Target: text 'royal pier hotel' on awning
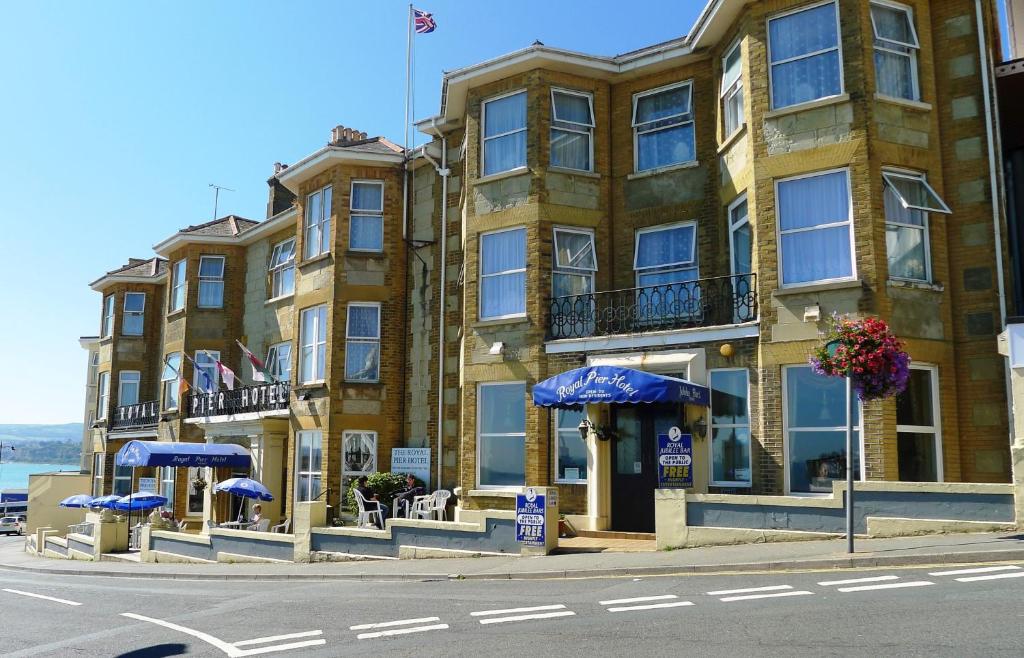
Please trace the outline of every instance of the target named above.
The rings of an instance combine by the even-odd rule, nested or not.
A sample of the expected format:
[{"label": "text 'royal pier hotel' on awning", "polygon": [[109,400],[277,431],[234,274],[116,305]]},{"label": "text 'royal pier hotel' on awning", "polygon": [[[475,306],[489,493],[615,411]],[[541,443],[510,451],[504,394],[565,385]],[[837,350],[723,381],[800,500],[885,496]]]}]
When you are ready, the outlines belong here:
[{"label": "text 'royal pier hotel' on awning", "polygon": [[[252,475],[276,496],[262,511],[276,523],[298,502],[322,498],[340,510],[344,484],[360,474],[391,470],[393,448],[429,448],[429,486],[453,489],[459,509],[509,509],[522,485],[559,486],[560,508],[579,528],[652,531],[657,436],[675,426],[692,435],[694,491],[740,494],[828,494],[851,456],[859,479],[998,483],[1010,480],[1005,376],[994,338],[1006,322],[1005,221],[995,200],[989,51],[999,46],[991,3],[972,0],[826,2],[713,0],[686,37],[610,58],[537,45],[443,75],[440,111],[416,125],[430,142],[408,154],[389,140],[338,126],[328,144],[291,165],[275,165],[264,221],[229,216],[183,229],[157,243],[154,258],[132,259],[91,284],[101,296],[96,360],[90,446],[95,495],[134,490],[131,469],[114,466],[113,455],[130,439],[241,444],[253,454],[251,470],[137,469],[136,477],[154,477],[179,519],[203,514],[202,479]],[[900,336],[913,360],[909,388],[898,399],[846,407],[844,382],[817,376],[806,361],[833,313],[881,316]],[[575,369],[638,371],[686,384],[693,397],[535,404],[535,385]],[[845,427],[853,414],[855,454],[845,454]]]}]

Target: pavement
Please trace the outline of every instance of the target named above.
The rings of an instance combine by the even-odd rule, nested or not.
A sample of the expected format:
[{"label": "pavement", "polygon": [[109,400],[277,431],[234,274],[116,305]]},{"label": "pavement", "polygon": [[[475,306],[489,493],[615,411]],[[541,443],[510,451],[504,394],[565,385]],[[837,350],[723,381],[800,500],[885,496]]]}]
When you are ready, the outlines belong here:
[{"label": "pavement", "polygon": [[24,537],[0,538],[0,569],[34,573],[160,579],[221,580],[476,580],[549,579],[762,572],[884,567],[902,567],[1024,561],[1024,533],[974,533],[886,539],[857,539],[855,554],[847,554],[845,540],[806,541],[697,548],[650,552],[612,552],[559,554],[537,557],[506,556],[409,560],[373,560],[303,564],[148,564],[108,561],[89,562],[43,558],[24,552]]}]

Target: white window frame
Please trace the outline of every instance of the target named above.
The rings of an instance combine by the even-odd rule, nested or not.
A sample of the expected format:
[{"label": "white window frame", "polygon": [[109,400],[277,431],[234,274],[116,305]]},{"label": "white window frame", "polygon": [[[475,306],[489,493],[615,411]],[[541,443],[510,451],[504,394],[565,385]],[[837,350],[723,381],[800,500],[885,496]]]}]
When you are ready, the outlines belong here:
[{"label": "white window frame", "polygon": [[97,374],[97,411],[96,416],[97,420],[107,420],[108,414],[111,372],[104,371]]},{"label": "white window frame", "polygon": [[[565,169],[575,171],[594,172],[594,142],[593,133],[595,126],[595,118],[593,100],[593,93],[558,87],[552,87],[550,91],[551,103],[551,133],[557,131],[570,132],[586,136],[588,143],[588,161],[589,167],[585,169],[579,169],[562,165],[554,165],[551,161],[551,152],[553,141],[553,134],[549,142],[549,164],[558,169]],[[557,105],[555,99],[556,94],[560,94],[585,98],[588,103],[590,118],[590,123],[586,124],[559,119],[557,115]]]},{"label": "white window frame", "polygon": [[[270,373],[280,381],[287,382],[291,380],[291,341],[282,341],[269,346],[267,355],[266,366]],[[288,368],[287,373],[281,372],[279,367],[277,367],[281,360],[280,355],[282,348],[287,349],[287,356],[285,359]]]},{"label": "white window frame", "polygon": [[[632,99],[632,113],[631,124],[633,131],[633,173],[654,172],[682,166],[697,162],[695,118],[693,108],[693,80],[691,79],[640,92],[634,93]],[[639,167],[639,135],[682,126],[688,124],[693,125],[693,160],[669,164],[642,170]],[[636,117],[639,100],[647,96],[658,94],[682,87],[689,87],[688,102],[687,110],[679,114],[639,124]],[[645,125],[676,118],[680,120],[676,123],[653,128],[643,129]]]},{"label": "white window frame", "polygon": [[[883,213],[885,212],[884,205],[884,195],[891,190],[904,209],[917,211],[922,213],[922,225],[909,224],[891,220],[886,214],[885,219],[886,227],[893,226],[902,229],[918,230],[922,232],[922,241],[924,248],[925,274],[923,279],[896,276],[890,270],[887,277],[891,280],[924,282],[931,283],[932,277],[930,250],[930,211],[919,206],[911,206],[900,192],[896,186],[890,183],[890,177],[912,179],[924,185],[946,209],[945,202],[938,196],[927,182],[924,174],[903,170],[883,169]],[[886,252],[888,266],[888,248]]]},{"label": "white window frame", "polygon": [[176,471],[176,467],[170,466],[158,467],[159,487],[160,495],[167,498],[167,504],[163,505],[163,509],[173,513],[175,501]]},{"label": "white window frame", "polygon": [[[178,386],[180,390],[179,375],[174,373],[169,365],[170,360],[176,355],[178,356],[178,373],[181,373],[182,363],[181,352],[170,352],[165,355],[162,363],[161,380],[161,408],[165,411],[172,411],[177,410],[182,401],[179,399],[174,406],[167,406],[169,398],[168,391],[168,385]],[[175,395],[180,398],[179,389],[174,389]],[[172,375],[170,378],[166,376],[169,371]]]},{"label": "white window frame", "polygon": [[[879,37],[873,12],[869,11],[872,28],[873,44],[873,50],[880,50],[887,53],[907,57],[910,61],[912,98],[906,99],[894,97],[898,100],[905,100],[920,101],[921,97],[917,54],[920,49],[920,41],[916,29],[913,10],[910,6],[886,0],[872,0],[870,4],[902,12],[906,15],[914,43],[902,43]],[[879,44],[880,41],[899,45],[908,48],[910,52],[903,52]],[[876,73],[876,93],[887,98],[895,98],[877,91],[877,70]]]},{"label": "white window frame", "polygon": [[113,336],[115,320],[115,295],[111,294],[103,298],[103,305],[101,325],[101,338],[108,338]]},{"label": "white window frame", "polygon": [[940,390],[939,369],[937,365],[913,362],[909,369],[926,371],[930,373],[931,398],[933,413],[933,426],[922,426],[897,424],[897,434],[902,432],[934,435],[936,462],[936,472],[937,482],[944,482],[942,430],[940,399]]},{"label": "white window frame", "polygon": [[[554,482],[557,484],[588,484],[587,476],[591,460],[590,453],[590,447],[587,443],[587,439],[582,439],[587,453],[587,465],[582,472],[580,477],[576,479],[559,478],[560,468],[560,454],[558,448],[561,433],[575,432],[576,438],[580,438],[579,430],[577,427],[571,428],[561,428],[559,422],[559,417],[564,410],[560,409],[555,409],[554,424],[554,438],[555,444],[553,448],[554,456]],[[584,405],[584,417],[586,417],[586,406]]]},{"label": "white window frame", "polygon": [[[146,292],[129,291],[124,293],[123,305],[122,330],[121,334],[124,336],[143,336],[145,328],[144,325],[145,320]],[[128,318],[139,317],[142,325],[138,333],[129,333],[126,328],[128,325]],[[128,301],[131,296],[138,296],[142,298],[142,310],[138,311],[130,311],[128,308]]]},{"label": "white window frame", "polygon": [[[478,235],[478,248],[479,252],[478,267],[480,273],[478,284],[478,315],[480,320],[493,320],[511,318],[526,317],[527,293],[524,280],[523,301],[523,312],[496,316],[483,316],[483,283],[486,278],[527,272],[528,252],[528,242],[529,234],[526,226],[516,226],[498,230],[483,232]],[[484,240],[488,236],[512,231],[523,231],[527,238],[527,246],[523,254],[523,267],[489,274],[483,274],[484,252]]]},{"label": "white window frame", "polygon": [[[296,449],[295,454],[294,499],[296,503],[313,501],[311,487],[304,492],[299,492],[299,484],[302,475],[311,475],[318,474],[320,478],[320,492],[318,496],[323,493],[326,484],[324,480],[324,465],[325,457],[322,430],[300,430],[295,433],[295,443]],[[305,436],[319,436],[320,452],[320,469],[304,471],[300,468],[302,456],[300,451]],[[309,457],[312,465],[312,454],[314,443],[311,442],[309,448]]]},{"label": "white window frame", "polygon": [[[883,182],[892,189],[904,208],[918,210],[928,213],[953,214],[951,210],[945,202],[929,184],[924,173],[915,171],[891,168],[884,168],[882,172]],[[932,195],[938,203],[931,206],[926,206],[910,204],[892,181],[896,179],[906,179],[922,184],[927,192]]]},{"label": "white window frame", "polygon": [[[731,202],[727,208],[727,220],[729,229],[730,271],[731,275],[744,274],[749,274],[736,272],[735,259],[736,249],[734,236],[737,230],[745,226],[751,226],[749,218],[749,213],[750,209],[746,190]],[[741,221],[735,221],[733,215],[734,211],[744,202],[747,202],[747,212]],[[753,241],[752,239],[751,250],[751,256],[753,256]],[[753,261],[751,264],[751,270],[753,270]]]},{"label": "white window frame", "polygon": [[[722,78],[720,88],[720,98],[722,115],[723,137],[723,142],[727,142],[730,138],[741,130],[745,125],[745,107],[746,99],[744,94],[742,68],[743,64],[742,57],[742,39],[738,38],[726,51],[721,60],[722,64]],[[738,93],[741,97],[740,106],[740,113],[736,118],[737,122],[734,128],[730,131],[728,122],[729,112],[728,108],[730,102]],[[739,53],[739,70],[734,80],[730,81],[726,78],[727,62],[734,53]]]},{"label": "white window frame", "polygon": [[[384,180],[364,179],[355,179],[351,181],[350,196],[349,247],[351,251],[374,253],[382,253],[384,248],[384,219],[383,221],[385,184]],[[378,219],[380,228],[380,248],[357,248],[352,245],[352,234],[353,220],[355,216]],[[357,185],[374,185],[380,188],[381,206],[375,209],[364,209],[355,207],[355,189]]]},{"label": "white window frame", "polygon": [[[183,259],[176,262],[171,269],[171,286],[170,293],[168,297],[169,303],[168,312],[174,312],[183,309],[186,301],[187,267],[187,260]],[[176,301],[180,290],[181,296],[180,302]]]},{"label": "white window frame", "polygon": [[[837,0],[825,0],[819,2],[802,6],[772,15],[766,19],[766,30],[765,37],[767,52],[768,76],[769,82],[768,93],[771,110],[787,108],[794,108],[841,96],[845,93],[845,76],[842,43],[842,33],[839,8]],[[775,66],[827,53],[833,51],[838,51],[839,75],[839,92],[834,95],[814,99],[780,107],[774,106],[773,81],[773,70]],[[772,62],[771,49],[771,38],[770,25],[772,21],[830,4],[835,5],[836,33],[836,46],[801,55],[777,62]]]},{"label": "white window frame", "polygon": [[[709,406],[708,418],[709,422],[708,430],[709,480],[710,486],[741,488],[752,488],[753,471],[752,467],[753,457],[753,435],[751,427],[751,406],[750,371],[746,368],[736,367],[734,368],[716,368],[708,370],[708,387],[711,391],[713,373],[719,372],[744,372],[746,381],[747,424],[729,423],[715,423],[713,407]],[[750,479],[743,481],[736,480],[732,481],[714,479],[714,457],[713,438],[715,429],[734,429],[737,428],[746,428],[748,436],[748,457],[747,470],[750,475]]]},{"label": "white window frame", "polygon": [[[525,425],[529,423],[524,423],[523,433],[489,433],[485,434],[481,432],[481,410],[483,397],[482,390],[488,387],[507,385],[522,385],[525,391],[527,381],[503,381],[477,382],[476,419],[476,441],[475,450],[476,488],[483,490],[520,491],[521,487],[500,485],[485,485],[481,482],[480,455],[481,440],[484,436],[510,438],[522,437],[524,454],[524,486],[526,481],[525,462],[526,438],[527,434]],[[524,396],[523,404],[526,404]]]},{"label": "white window frame", "polygon": [[[346,308],[346,331],[345,344],[347,353],[349,344],[375,344],[377,351],[377,368],[376,377],[371,379],[352,378],[348,370],[348,362],[346,357],[345,372],[345,378],[346,382],[367,383],[376,383],[380,382],[381,356],[381,347],[382,321],[381,304],[377,302],[350,302]],[[350,324],[353,308],[372,308],[376,310],[377,320],[377,338],[373,338],[357,336],[352,336]]]},{"label": "white window frame", "polygon": [[[327,185],[306,195],[306,201],[304,209],[303,234],[303,260],[309,260],[330,252],[331,206],[333,202],[333,191],[331,185]],[[320,198],[320,218],[311,218],[312,199],[318,194]],[[325,204],[323,199],[329,195],[330,202]],[[316,238],[315,242],[309,238],[311,234],[315,234]],[[324,238],[328,239],[328,246],[324,248]]]},{"label": "white window frame", "polygon": [[[695,280],[700,278],[697,237],[697,222],[693,220],[684,221],[642,228],[635,231],[634,244],[634,255],[633,266],[636,288],[653,287],[641,285],[640,277],[644,274],[653,273],[664,273],[679,272],[692,269],[696,271]],[[669,230],[688,226],[693,228],[693,237],[691,255],[691,261],[677,261],[661,265],[638,267],[640,236],[649,233]]]},{"label": "white window frame", "polygon": [[[205,468],[201,467],[187,467],[187,490],[185,503],[186,505],[186,515],[195,515],[203,513],[204,501],[204,496],[201,490],[195,490],[191,483],[196,479],[202,476]],[[192,505],[195,501],[195,506]]]},{"label": "white window frame", "polygon": [[[295,258],[296,238],[292,237],[280,242],[273,246],[268,269],[271,277],[271,292],[270,299],[279,299],[294,295],[294,282]],[[293,271],[292,285],[290,290],[283,290],[283,274],[289,270]],[[280,259],[282,253],[290,253],[290,257],[282,261]]]},{"label": "white window frame", "polygon": [[528,166],[527,162],[507,170],[486,173],[485,154],[486,141],[527,131],[529,126],[529,111],[527,111],[523,128],[510,131],[486,137],[486,110],[489,103],[520,94],[527,95],[527,89],[518,89],[482,100],[481,107],[480,135],[481,139],[480,148],[480,177],[488,177],[521,170],[526,170]]},{"label": "white window frame", "polygon": [[99,497],[103,495],[103,488],[105,473],[105,463],[106,453],[102,452],[93,452],[92,467],[92,493],[93,497]]},{"label": "white window frame", "polygon": [[[555,276],[562,275],[585,277],[590,279],[590,290],[593,291],[595,274],[598,270],[595,234],[593,230],[558,226],[554,226],[552,234],[552,297],[555,292],[554,280]],[[589,237],[590,248],[594,258],[594,269],[587,268],[558,265],[557,237],[559,233],[582,235]]]},{"label": "white window frame", "polygon": [[[324,383],[326,376],[326,372],[317,372],[318,352],[323,347],[325,354],[324,367],[326,371],[326,335],[329,319],[320,326],[319,318],[321,309],[325,309],[325,316],[329,311],[326,304],[304,308],[300,313],[298,367],[299,366],[298,380],[300,384],[309,384]],[[311,337],[313,342],[308,345],[303,342],[303,329],[307,321],[307,314],[315,323]],[[303,352],[308,346],[312,351],[312,373],[303,373]]]},{"label": "white window frame", "polygon": [[[199,279],[198,289],[197,308],[210,309],[222,309],[224,306],[224,302],[226,266],[226,257],[222,255],[201,255],[199,261],[198,279]],[[220,299],[217,305],[203,304],[203,292],[204,284],[211,285],[220,284]],[[221,273],[219,277],[206,275],[202,274],[204,261],[213,261],[215,260],[221,261]]]},{"label": "white window frame", "polygon": [[[220,352],[217,350],[198,350],[194,353],[193,376],[193,389],[197,391],[211,392],[215,392],[219,390],[220,378],[220,373],[216,366],[215,362],[220,360]],[[206,371],[210,378],[213,387],[212,391],[207,391],[204,380],[202,376],[202,371]]]},{"label": "white window frame", "polygon": [[[812,368],[806,364],[789,364],[782,366],[782,392],[781,396],[783,417],[784,489],[785,495],[801,497],[828,497],[831,493],[803,492],[792,492],[790,486],[790,431],[841,431],[845,434],[847,427],[821,426],[790,428],[788,402],[788,379],[790,370],[797,368]],[[851,390],[851,395],[858,406],[858,414],[859,424],[852,427],[859,445],[859,481],[864,482],[866,478],[866,461],[864,441],[864,410],[863,403],[858,400],[855,390]]]},{"label": "white window frame", "polygon": [[[835,282],[856,281],[858,276],[854,222],[853,194],[850,169],[845,167],[813,172],[774,180],[776,228],[776,241],[779,266],[778,273],[781,289]],[[851,264],[851,272],[850,276],[791,283],[784,282],[783,257],[784,259],[782,236],[793,233],[811,231],[832,228],[846,225],[848,230]],[[822,176],[839,172],[845,173],[847,185],[848,199],[848,218],[843,221],[834,221],[809,227],[782,230],[779,202],[779,185],[789,181]]]},{"label": "white window frame", "polygon": [[[346,483],[346,478],[355,478],[364,475],[370,475],[378,470],[379,458],[379,437],[378,432],[371,430],[353,430],[351,429],[342,431],[341,452],[341,469],[342,483]],[[346,445],[350,437],[367,435],[372,437],[373,449],[373,455],[372,462],[369,469],[358,471],[351,471],[347,469],[347,464],[345,459],[346,449]],[[347,486],[345,490],[347,493]]]},{"label": "white window frame", "polygon": [[[141,391],[141,372],[136,370],[121,370],[119,373],[117,406],[126,406],[138,404]],[[135,402],[128,403],[124,402],[124,388],[126,384],[134,384],[136,387],[136,397]]]}]

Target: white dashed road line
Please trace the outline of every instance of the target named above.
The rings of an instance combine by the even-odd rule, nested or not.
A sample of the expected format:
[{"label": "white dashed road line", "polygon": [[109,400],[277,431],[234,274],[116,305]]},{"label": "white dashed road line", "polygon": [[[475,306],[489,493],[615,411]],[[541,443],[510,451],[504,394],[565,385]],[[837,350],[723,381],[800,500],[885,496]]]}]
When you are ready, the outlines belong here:
[{"label": "white dashed road line", "polygon": [[609,612],[615,613],[618,612],[637,611],[683,607],[695,605],[690,601],[675,601],[673,602],[661,603],[631,606],[613,607],[605,608]]},{"label": "white dashed road line", "polygon": [[[566,610],[564,604],[547,605],[499,610],[477,611],[469,613],[474,617],[486,617],[478,620],[480,624],[490,624],[540,619],[574,616],[575,612]],[[534,613],[538,614],[517,615],[511,613]],[[538,612],[546,610],[555,610],[558,612]],[[496,615],[509,615],[513,615],[500,617]]]},{"label": "white dashed road line", "polygon": [[46,600],[72,606],[77,606],[82,605],[82,603],[59,598],[47,596],[19,590],[4,588],[2,591],[23,596]]},{"label": "white dashed road line", "polygon": [[934,585],[932,581],[910,581],[906,582],[889,583],[848,587],[840,587],[837,591],[845,593],[878,590],[906,588]]},{"label": "white dashed road line", "polygon": [[929,576],[948,576],[987,573],[1005,571],[1013,571],[1020,570],[1022,567],[1010,565],[1011,566],[996,566],[973,568],[969,568],[952,570],[933,572],[929,572]]},{"label": "white dashed road line", "polygon": [[811,595],[815,594],[810,591],[800,590],[795,591],[786,591],[774,593],[758,594],[734,596],[719,598],[723,602],[729,602],[750,600],[757,599],[773,598],[797,596]]},{"label": "white dashed road line", "polygon": [[599,601],[599,604],[603,606],[624,604],[646,602],[662,600],[677,599],[678,595],[669,594],[667,595],[662,595],[630,598]]},{"label": "white dashed road line", "polygon": [[897,580],[900,577],[893,575],[881,576],[860,578],[840,580],[818,582],[818,586],[829,586],[850,585],[860,583],[877,582]]},{"label": "white dashed road line", "polygon": [[717,596],[737,594],[742,594],[758,592],[762,592],[786,590],[790,590],[794,588],[789,585],[778,585],[772,586],[726,590],[720,590],[707,592],[706,594],[712,596]]},{"label": "white dashed road line", "polygon": [[[233,645],[237,647],[250,646],[286,640],[318,636],[322,635],[322,630],[317,630],[258,638],[236,642]],[[326,642],[322,640],[312,644],[302,643],[294,643],[303,646],[313,646],[313,644],[322,644]]]},{"label": "white dashed road line", "polygon": [[969,582],[984,581],[1000,579],[1024,577],[1024,571],[1017,571],[1019,572],[1004,573],[970,577],[956,578],[955,580],[959,582]]},{"label": "white dashed road line", "polygon": [[415,633],[437,630],[444,630],[449,628],[449,624],[434,624],[436,625],[421,626],[402,628],[396,628],[388,630],[365,633],[358,634],[356,639],[373,639],[381,637],[387,637]]},{"label": "white dashed road line", "polygon": [[[606,608],[607,612],[619,612],[638,611],[670,608],[691,606],[694,604],[689,601],[678,601],[678,595],[668,594],[666,595],[661,595],[600,601],[599,604],[603,606],[615,606]],[[651,603],[656,601],[664,601],[660,603]],[[635,604],[640,605],[622,605],[625,604]]]},{"label": "white dashed road line", "polygon": [[480,624],[491,624],[520,621],[561,617],[570,616],[574,616],[575,612],[566,610],[565,611],[546,613],[505,617],[492,617],[479,620]]},{"label": "white dashed road line", "polygon": [[565,609],[565,604],[553,604],[547,605],[496,610],[476,611],[470,613],[470,615],[475,617],[499,615],[512,613],[529,612],[548,610],[556,610]]},{"label": "white dashed road line", "polygon": [[425,623],[439,621],[439,617],[431,617],[410,619],[376,623],[370,623],[350,626],[349,630],[357,631],[360,630],[367,630],[390,627]]},{"label": "white dashed road line", "polygon": [[[349,630],[357,631],[362,630],[373,632],[359,633],[356,639],[371,639],[438,630],[448,629],[450,625],[441,623],[433,624],[428,623],[441,621],[439,617],[433,617],[417,618],[385,622],[361,624],[350,626]],[[428,624],[426,625],[412,626],[415,624]],[[375,629],[390,629],[388,630],[373,630]]]},{"label": "white dashed road line", "polygon": [[204,632],[162,620],[132,613],[120,613],[124,617],[157,625],[186,634],[201,640],[222,651],[230,658],[238,658],[307,647],[324,645],[327,641],[322,638],[297,642],[245,649],[239,647],[276,641],[284,639],[295,639],[299,637],[307,637],[318,634],[322,634],[322,630],[267,637],[243,641],[233,644]]}]

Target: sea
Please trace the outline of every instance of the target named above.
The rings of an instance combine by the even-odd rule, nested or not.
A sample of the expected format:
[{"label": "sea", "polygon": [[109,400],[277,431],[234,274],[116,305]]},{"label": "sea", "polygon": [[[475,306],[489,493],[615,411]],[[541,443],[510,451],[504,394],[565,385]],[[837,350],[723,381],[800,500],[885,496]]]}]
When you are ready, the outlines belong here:
[{"label": "sea", "polygon": [[9,489],[28,489],[30,474],[64,470],[79,471],[79,464],[51,464],[8,462],[0,463],[0,490]]}]

